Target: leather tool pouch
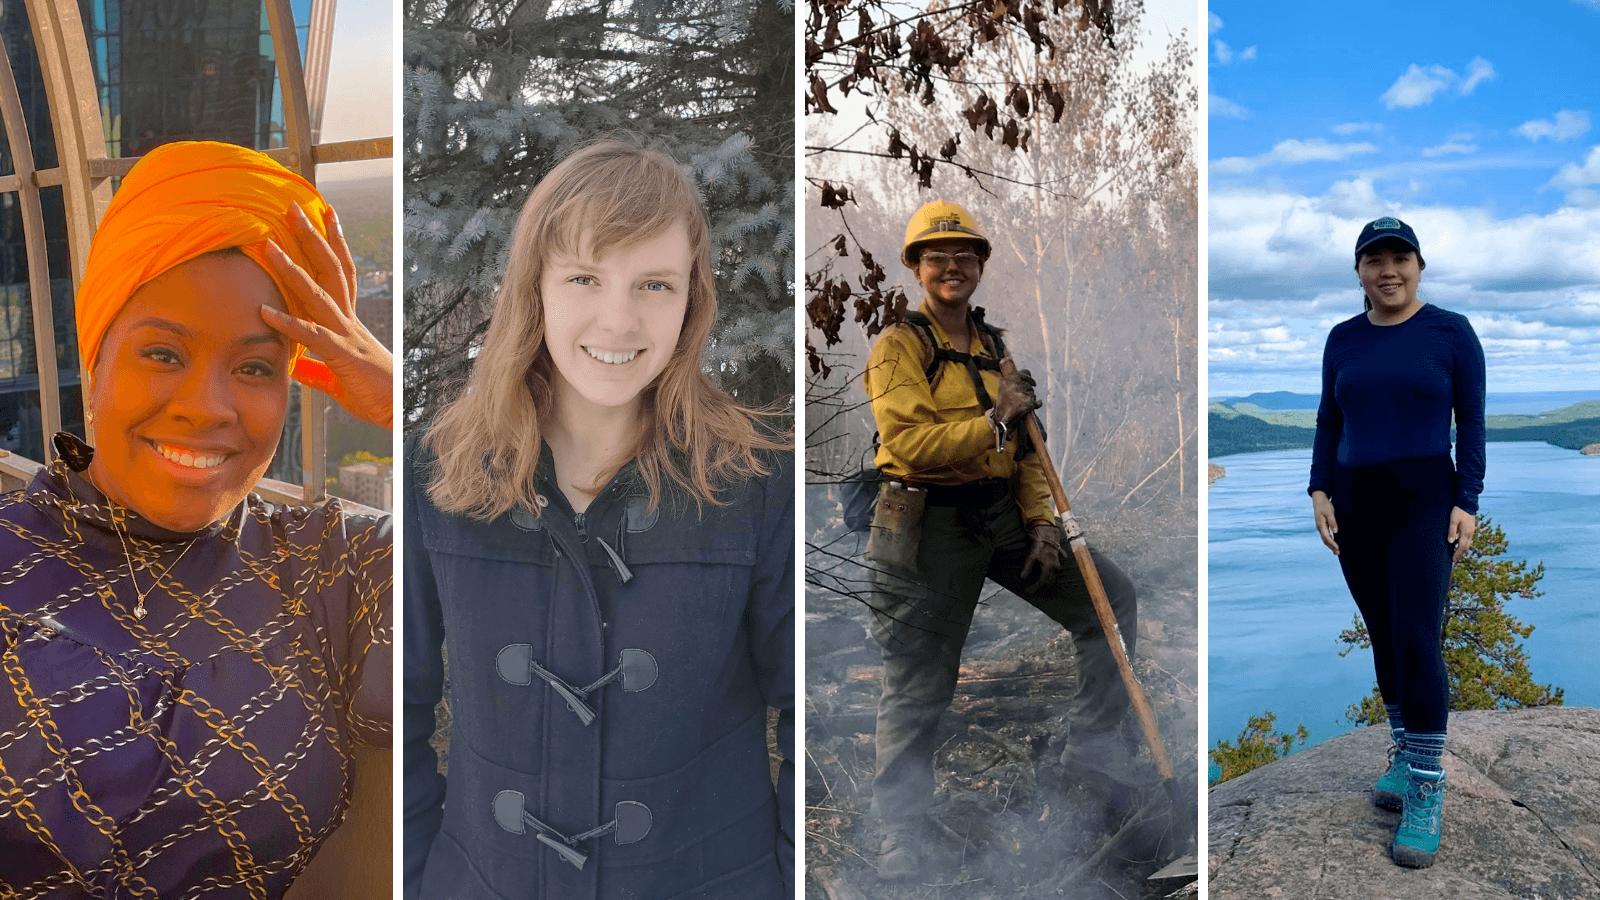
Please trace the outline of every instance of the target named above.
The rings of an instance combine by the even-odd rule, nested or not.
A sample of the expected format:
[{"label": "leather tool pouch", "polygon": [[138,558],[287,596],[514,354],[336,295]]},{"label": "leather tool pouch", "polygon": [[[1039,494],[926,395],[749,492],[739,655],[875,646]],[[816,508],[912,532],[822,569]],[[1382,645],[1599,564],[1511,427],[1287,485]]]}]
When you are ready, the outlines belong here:
[{"label": "leather tool pouch", "polygon": [[927,496],[926,491],[892,481],[884,481],[881,486],[874,508],[870,534],[864,553],[867,561],[912,571],[917,570],[917,554],[922,532],[922,522]]}]

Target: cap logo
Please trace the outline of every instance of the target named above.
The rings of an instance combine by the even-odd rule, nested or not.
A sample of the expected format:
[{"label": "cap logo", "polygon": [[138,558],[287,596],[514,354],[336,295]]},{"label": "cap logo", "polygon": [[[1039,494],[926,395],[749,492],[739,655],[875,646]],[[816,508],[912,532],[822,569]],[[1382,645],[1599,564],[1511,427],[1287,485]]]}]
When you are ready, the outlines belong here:
[{"label": "cap logo", "polygon": [[1403,227],[1400,221],[1392,217],[1383,217],[1373,221],[1369,227],[1379,230],[1397,230]]}]

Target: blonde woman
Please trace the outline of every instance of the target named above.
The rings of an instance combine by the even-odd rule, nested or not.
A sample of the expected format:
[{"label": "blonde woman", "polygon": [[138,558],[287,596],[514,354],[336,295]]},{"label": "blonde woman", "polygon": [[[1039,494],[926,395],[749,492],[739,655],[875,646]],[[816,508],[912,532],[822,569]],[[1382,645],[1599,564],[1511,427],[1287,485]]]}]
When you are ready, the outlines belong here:
[{"label": "blonde woman", "polygon": [[[760,428],[759,417],[713,386],[701,369],[717,308],[707,219],[691,183],[669,157],[608,142],[582,148],[558,165],[533,191],[521,214],[496,309],[467,387],[409,449],[405,599],[406,897],[787,899],[793,886],[792,765],[784,761],[775,790],[766,745],[766,710],[779,708],[778,744],[786,753],[793,740],[793,507],[791,465],[785,442]],[[430,741],[444,684],[440,645],[448,646],[452,719],[448,778],[439,774]]]}]

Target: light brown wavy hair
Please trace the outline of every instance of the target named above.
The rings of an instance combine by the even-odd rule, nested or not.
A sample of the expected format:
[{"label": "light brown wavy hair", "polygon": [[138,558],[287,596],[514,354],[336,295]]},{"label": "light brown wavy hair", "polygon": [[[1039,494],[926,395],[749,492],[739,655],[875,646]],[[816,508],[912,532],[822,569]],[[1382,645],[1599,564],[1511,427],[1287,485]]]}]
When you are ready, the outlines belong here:
[{"label": "light brown wavy hair", "polygon": [[748,409],[713,384],[703,371],[704,351],[716,317],[717,305],[708,220],[700,200],[682,168],[670,156],[615,141],[602,141],[580,148],[555,167],[533,190],[520,214],[494,313],[465,388],[440,414],[423,439],[436,458],[427,491],[440,510],[488,520],[518,506],[537,512],[535,475],[542,446],[541,418],[553,411],[555,369],[545,342],[545,324],[539,287],[545,263],[553,255],[577,255],[584,240],[595,259],[613,249],[653,238],[680,222],[687,227],[692,260],[685,320],[668,366],[642,394],[642,427],[634,452],[617,460],[617,470],[632,458],[656,508],[667,484],[676,484],[699,504],[722,505],[717,492],[735,482],[768,473],[760,453],[790,448],[789,435],[773,435],[756,423],[781,411]]}]

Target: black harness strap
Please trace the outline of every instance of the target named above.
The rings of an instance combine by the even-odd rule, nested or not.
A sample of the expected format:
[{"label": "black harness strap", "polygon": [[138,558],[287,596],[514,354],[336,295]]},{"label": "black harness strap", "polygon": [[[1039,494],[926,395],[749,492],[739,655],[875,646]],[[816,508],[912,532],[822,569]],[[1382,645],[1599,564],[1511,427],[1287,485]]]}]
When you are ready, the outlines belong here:
[{"label": "black harness strap", "polygon": [[981,378],[981,370],[1000,372],[1000,361],[1005,355],[1004,343],[999,330],[985,322],[983,307],[972,307],[970,316],[978,330],[980,339],[992,355],[982,356],[955,351],[940,344],[933,330],[931,318],[918,310],[906,314],[905,321],[916,327],[932,355],[924,370],[930,386],[934,384],[941,364],[949,362],[963,366],[968,373],[981,406],[986,411],[993,408],[994,404]]},{"label": "black harness strap", "polygon": [[[965,368],[974,386],[976,396],[985,412],[995,406],[981,378],[981,370],[1001,371],[1000,361],[1008,355],[1000,330],[986,322],[984,307],[973,306],[969,314],[991,356],[981,357],[955,351],[940,345],[933,330],[931,318],[919,311],[906,312],[905,321],[914,327],[930,355],[923,372],[932,390],[943,363],[957,363]],[[854,522],[851,531],[862,532],[869,527],[878,484],[882,479],[881,471],[875,467],[862,470],[845,482],[853,488],[846,497],[846,522]],[[1016,460],[1021,461],[1033,449],[1025,431],[1018,431]],[[880,446],[879,435],[875,430],[872,443],[875,450]]]},{"label": "black harness strap", "polygon": [[[991,356],[982,357],[956,351],[940,345],[933,330],[931,318],[919,311],[908,312],[904,320],[916,327],[931,356],[923,371],[931,388],[936,382],[942,363],[954,363],[965,367],[973,384],[976,396],[985,412],[995,406],[981,378],[981,370],[1000,372],[1001,362],[1008,354],[999,329],[985,322],[985,309],[975,306],[970,309],[971,319]],[[1017,449],[1015,460],[1022,461],[1034,450],[1033,443],[1026,430],[1019,428],[1016,433]]]}]

